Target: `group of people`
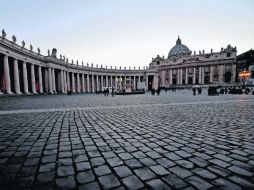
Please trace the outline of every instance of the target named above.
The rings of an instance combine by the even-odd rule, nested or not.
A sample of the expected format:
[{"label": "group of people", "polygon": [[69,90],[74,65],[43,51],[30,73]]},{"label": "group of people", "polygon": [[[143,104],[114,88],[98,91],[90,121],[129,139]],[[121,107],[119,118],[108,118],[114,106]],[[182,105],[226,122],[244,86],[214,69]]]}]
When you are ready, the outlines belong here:
[{"label": "group of people", "polygon": [[154,95],[155,95],[155,91],[159,97],[161,89],[159,87],[157,90],[153,89],[151,90],[151,94]]},{"label": "group of people", "polygon": [[[251,92],[251,88],[250,90],[247,86],[246,88],[244,87],[232,87],[226,88],[228,87],[223,88],[225,87],[210,86],[208,89],[208,96],[216,96],[214,95],[218,96],[220,94],[248,94]],[[254,96],[254,91],[252,93]]]},{"label": "group of people", "polygon": [[[103,90],[104,96],[108,96],[109,94],[109,88],[107,88]],[[113,98],[114,94],[115,96],[115,91],[113,87],[112,88],[111,94]]]},{"label": "group of people", "polygon": [[194,97],[195,96],[197,91],[198,95],[201,95],[202,93],[202,87],[199,87],[195,88],[195,87],[192,89]]}]

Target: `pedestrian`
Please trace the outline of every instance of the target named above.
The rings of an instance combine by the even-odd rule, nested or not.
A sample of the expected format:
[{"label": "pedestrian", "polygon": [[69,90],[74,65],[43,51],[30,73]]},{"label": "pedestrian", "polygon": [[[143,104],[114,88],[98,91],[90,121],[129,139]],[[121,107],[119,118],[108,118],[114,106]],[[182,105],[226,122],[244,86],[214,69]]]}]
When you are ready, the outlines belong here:
[{"label": "pedestrian", "polygon": [[109,94],[109,88],[107,88],[106,93],[108,97]]},{"label": "pedestrian", "polygon": [[111,94],[113,98],[114,95],[114,87],[112,87],[112,91]]},{"label": "pedestrian", "polygon": [[160,89],[159,87],[156,91],[156,92],[159,97],[160,93]]},{"label": "pedestrian", "polygon": [[191,89],[193,90],[193,94],[195,97],[196,93],[196,88]]}]

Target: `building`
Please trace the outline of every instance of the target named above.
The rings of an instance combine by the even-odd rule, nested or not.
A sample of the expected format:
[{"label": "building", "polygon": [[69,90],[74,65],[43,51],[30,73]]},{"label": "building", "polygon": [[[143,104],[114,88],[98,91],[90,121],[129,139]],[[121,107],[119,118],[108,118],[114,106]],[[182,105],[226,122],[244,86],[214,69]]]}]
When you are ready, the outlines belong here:
[{"label": "building", "polygon": [[221,48],[221,51],[215,53],[211,48],[211,52],[205,54],[204,50],[198,53],[190,51],[188,47],[182,43],[180,38],[178,37],[176,44],[169,52],[167,58],[162,57],[158,55],[157,57],[152,59],[151,63],[149,65],[150,68],[159,71],[158,76],[159,86],[167,88],[174,86],[191,85],[198,84],[202,85],[207,84],[220,84],[231,83],[231,84],[236,82],[236,75],[237,53],[236,47],[229,45],[225,48]]},{"label": "building", "polygon": [[105,87],[114,87],[117,91],[125,90],[126,86],[126,81],[132,80],[131,86],[132,90],[136,91],[138,82],[148,81],[148,78],[153,81],[152,88],[158,88],[156,81],[158,77],[158,71],[152,68],[133,69],[129,68],[129,69],[114,68],[100,67],[87,64],[86,66],[83,64],[79,66],[78,61],[75,65],[72,59],[71,63],[63,56],[57,57],[57,50],[53,48],[52,52],[48,51],[48,56],[41,55],[39,47],[35,53],[31,44],[28,50],[23,40],[22,45],[16,44],[16,38],[13,34],[11,41],[7,39],[4,29],[0,38],[0,94],[26,94],[47,93],[51,94],[60,93],[66,93],[71,90],[74,93],[82,93],[100,91]]}]

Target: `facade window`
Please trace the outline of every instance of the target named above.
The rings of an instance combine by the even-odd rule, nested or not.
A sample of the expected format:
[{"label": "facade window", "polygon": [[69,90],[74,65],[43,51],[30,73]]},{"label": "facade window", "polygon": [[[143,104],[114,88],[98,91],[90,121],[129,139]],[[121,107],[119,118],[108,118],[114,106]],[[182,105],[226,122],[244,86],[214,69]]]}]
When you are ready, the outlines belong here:
[{"label": "facade window", "polygon": [[230,57],[231,55],[231,53],[227,53],[227,57]]}]

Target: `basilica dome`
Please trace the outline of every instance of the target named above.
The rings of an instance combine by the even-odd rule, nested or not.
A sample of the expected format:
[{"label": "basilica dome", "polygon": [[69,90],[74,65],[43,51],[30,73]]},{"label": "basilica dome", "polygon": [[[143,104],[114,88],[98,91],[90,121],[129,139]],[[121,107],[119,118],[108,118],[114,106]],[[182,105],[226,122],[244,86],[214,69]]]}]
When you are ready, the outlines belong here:
[{"label": "basilica dome", "polygon": [[178,58],[186,56],[191,55],[191,52],[188,47],[184,45],[181,42],[181,38],[180,40],[179,36],[176,42],[176,45],[171,49],[168,55],[168,58]]}]

